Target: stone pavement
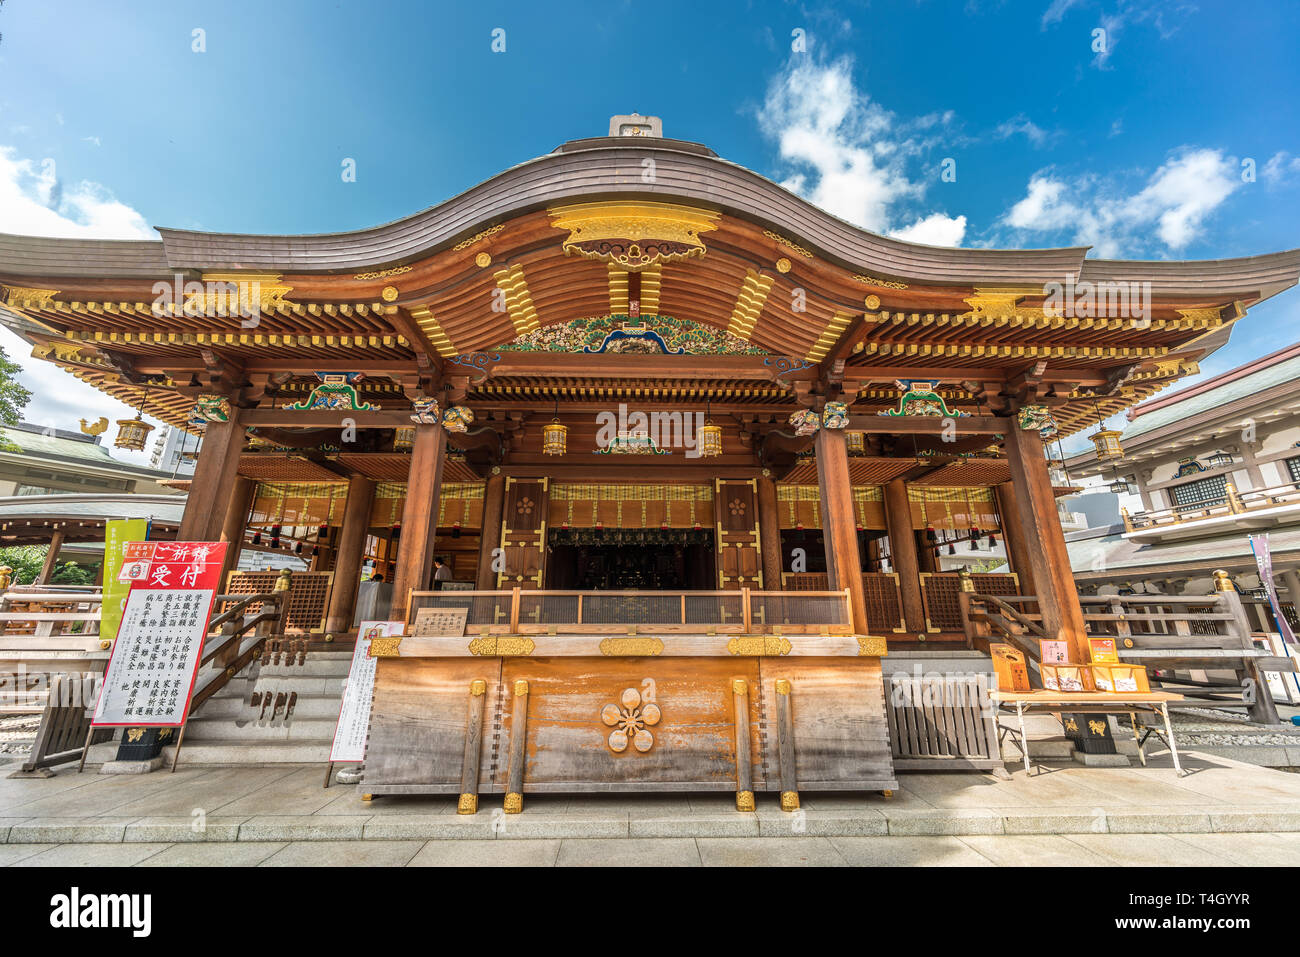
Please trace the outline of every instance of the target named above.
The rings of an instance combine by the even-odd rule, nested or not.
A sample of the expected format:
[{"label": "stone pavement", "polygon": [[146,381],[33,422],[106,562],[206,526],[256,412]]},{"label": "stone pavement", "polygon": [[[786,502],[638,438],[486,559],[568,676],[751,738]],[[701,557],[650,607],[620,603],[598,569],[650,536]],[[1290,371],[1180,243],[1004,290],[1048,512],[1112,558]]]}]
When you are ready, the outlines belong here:
[{"label": "stone pavement", "polygon": [[365,785],[322,788],[324,766],[194,767],[136,776],[107,776],[66,768],[47,779],[0,779],[0,864],[233,864],[568,864],[620,862],[680,864],[1281,864],[1300,859],[1300,776],[1191,752],[1184,755],[1185,777],[1177,777],[1165,753],[1154,755],[1148,768],[1088,768],[1073,763],[1041,764],[1028,776],[1014,764],[1009,781],[974,773],[902,774],[897,794],[804,793],[800,813],[780,812],[775,795],[760,794],[758,813],[737,813],[730,793],[675,795],[525,795],[524,814],[504,815],[500,795],[484,795],[477,815],[456,815],[456,797],[359,799]]}]

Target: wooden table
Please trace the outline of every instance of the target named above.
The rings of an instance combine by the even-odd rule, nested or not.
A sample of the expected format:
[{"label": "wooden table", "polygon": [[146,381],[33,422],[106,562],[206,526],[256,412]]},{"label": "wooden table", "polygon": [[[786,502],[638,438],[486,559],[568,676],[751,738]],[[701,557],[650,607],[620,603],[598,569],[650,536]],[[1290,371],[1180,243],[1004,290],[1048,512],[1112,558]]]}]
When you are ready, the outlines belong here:
[{"label": "wooden table", "polygon": [[1137,734],[1136,713],[1140,711],[1160,715],[1163,719],[1174,766],[1179,775],[1183,774],[1168,711],[1169,702],[1184,700],[1182,695],[1168,692],[1124,693],[1090,692],[1059,692],[1047,690],[1026,692],[992,691],[989,698],[1000,708],[1014,709],[1019,723],[1020,743],[1026,772],[1031,771],[1024,721],[1025,713],[1040,712],[1060,714],[1064,712],[1083,712],[1103,714],[1129,714],[1142,765],[1146,764],[1142,738]]}]

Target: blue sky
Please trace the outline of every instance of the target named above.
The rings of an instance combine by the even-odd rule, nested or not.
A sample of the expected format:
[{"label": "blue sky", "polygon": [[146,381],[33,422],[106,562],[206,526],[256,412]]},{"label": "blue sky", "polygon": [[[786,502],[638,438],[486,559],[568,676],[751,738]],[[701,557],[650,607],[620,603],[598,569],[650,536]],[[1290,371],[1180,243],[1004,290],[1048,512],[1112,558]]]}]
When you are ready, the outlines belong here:
[{"label": "blue sky", "polygon": [[[103,3],[98,0],[7,0],[0,13],[0,232],[146,237],[155,225],[238,232],[317,232],[358,228],[408,215],[571,138],[605,134],[610,114],[635,111],[662,116],[667,135],[701,142],[866,228],[927,242],[976,246],[1092,245],[1096,254],[1125,258],[1221,258],[1300,247],[1299,71],[1300,4],[1289,2],[1127,2],[1120,0],[816,3],[322,3],[303,0]],[[1300,293],[1289,292],[1252,312],[1204,369],[1219,372],[1300,338]],[[41,392],[28,417],[67,428],[88,411],[115,416],[121,408],[34,368],[27,379]],[[343,182],[343,160],[356,161],[356,182]],[[504,52],[491,49],[496,29],[504,30]]]}]

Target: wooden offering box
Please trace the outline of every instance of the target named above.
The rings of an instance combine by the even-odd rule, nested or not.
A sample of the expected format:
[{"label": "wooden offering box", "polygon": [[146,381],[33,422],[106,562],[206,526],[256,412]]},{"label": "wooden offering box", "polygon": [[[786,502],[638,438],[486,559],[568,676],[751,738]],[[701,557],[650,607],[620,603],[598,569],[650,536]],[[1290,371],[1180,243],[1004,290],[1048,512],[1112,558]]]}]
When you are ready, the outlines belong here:
[{"label": "wooden offering box", "polygon": [[1148,693],[1150,689],[1145,666],[1117,663],[1110,664],[1093,664],[1091,668],[1094,684],[1097,691],[1116,693]]},{"label": "wooden offering box", "polygon": [[1054,664],[1040,663],[1044,689],[1053,691],[1070,692],[1085,692],[1094,690],[1090,666],[1074,664]]},{"label": "wooden offering box", "polygon": [[[740,810],[753,810],[755,791],[779,792],[784,810],[798,808],[797,790],[891,790],[896,788],[884,707],[880,656],[885,652],[883,639],[845,633],[787,634],[771,620],[780,614],[768,600],[761,625],[748,612],[741,618],[685,633],[641,625],[595,633],[563,634],[564,625],[516,626],[520,634],[476,626],[473,621],[492,621],[496,612],[482,607],[488,593],[475,593],[468,635],[395,639],[379,646],[371,726],[362,790],[366,795],[459,794],[461,813],[474,813],[480,794],[502,794],[507,813],[521,810],[524,793],[615,791],[735,791]],[[461,597],[437,592],[444,605]]]}]

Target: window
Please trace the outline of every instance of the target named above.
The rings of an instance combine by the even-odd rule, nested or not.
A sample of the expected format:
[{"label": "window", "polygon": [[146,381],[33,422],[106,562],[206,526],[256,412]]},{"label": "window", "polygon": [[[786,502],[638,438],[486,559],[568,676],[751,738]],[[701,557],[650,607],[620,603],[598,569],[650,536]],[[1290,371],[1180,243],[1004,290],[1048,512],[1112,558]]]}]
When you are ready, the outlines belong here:
[{"label": "window", "polygon": [[1226,487],[1227,475],[1218,475],[1171,487],[1170,491],[1174,507],[1181,510],[1214,505],[1224,503],[1227,498]]},{"label": "window", "polygon": [[1300,488],[1300,457],[1294,457],[1284,461],[1289,472],[1290,478],[1297,488]]}]

